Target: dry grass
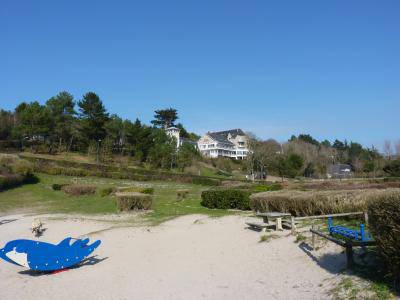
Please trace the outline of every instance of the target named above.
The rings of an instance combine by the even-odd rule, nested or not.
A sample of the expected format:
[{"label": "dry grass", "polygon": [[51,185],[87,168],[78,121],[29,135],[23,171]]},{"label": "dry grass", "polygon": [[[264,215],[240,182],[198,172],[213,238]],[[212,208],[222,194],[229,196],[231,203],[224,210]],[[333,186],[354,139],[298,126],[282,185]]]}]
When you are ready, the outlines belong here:
[{"label": "dry grass", "polygon": [[400,189],[387,189],[385,190],[371,189],[365,190],[347,190],[341,191],[337,190],[321,191],[303,191],[289,190],[259,193],[251,195],[250,200],[250,205],[253,210],[263,212],[271,211],[288,212],[295,216],[302,216],[337,213],[361,211],[366,211],[368,200],[379,195],[387,194],[395,192],[400,194]]},{"label": "dry grass", "polygon": [[91,185],[65,185],[67,186],[63,186],[62,189],[66,194],[74,196],[91,195],[95,194],[96,190],[96,187]]},{"label": "dry grass", "polygon": [[315,190],[353,190],[376,189],[400,188],[400,181],[386,182],[383,181],[379,182],[362,181],[358,182],[352,181],[347,181],[343,182],[337,181],[322,181],[320,182],[315,182],[305,183],[303,186],[304,189]]},{"label": "dry grass", "polygon": [[151,209],[152,205],[152,199],[153,199],[152,195],[135,192],[128,192],[126,193],[116,193],[117,201],[117,209],[120,211],[144,210],[148,210]]}]

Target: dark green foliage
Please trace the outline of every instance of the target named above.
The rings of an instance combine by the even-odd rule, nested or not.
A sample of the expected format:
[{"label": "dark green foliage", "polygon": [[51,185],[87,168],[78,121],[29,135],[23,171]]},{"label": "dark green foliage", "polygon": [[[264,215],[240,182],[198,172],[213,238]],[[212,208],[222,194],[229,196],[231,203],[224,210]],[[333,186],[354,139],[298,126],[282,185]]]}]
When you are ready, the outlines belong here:
[{"label": "dark green foliage", "polygon": [[58,191],[62,190],[63,187],[67,185],[63,184],[60,184],[54,183],[56,184],[52,184],[52,189],[56,191]]},{"label": "dark green foliage", "polygon": [[81,120],[80,125],[81,129],[81,133],[86,137],[86,141],[90,141],[92,140],[96,141],[100,140],[104,138],[106,133],[105,129],[105,125],[108,120],[108,114],[103,104],[98,95],[92,92],[87,92],[83,97],[78,103]]},{"label": "dark green foliage", "polygon": [[51,125],[50,138],[51,142],[58,142],[58,151],[63,151],[67,150],[65,146],[71,139],[74,133],[74,119],[76,113],[74,109],[75,103],[71,94],[67,92],[63,91],[56,96],[51,98],[46,102],[46,106],[50,112],[51,120]]},{"label": "dark green foliage", "polygon": [[176,142],[170,137],[166,134],[164,130],[160,129],[154,129],[152,133],[153,147],[149,151],[148,155],[148,159],[147,159],[153,168],[171,168],[174,164],[175,157],[176,153]]},{"label": "dark green foliage", "polygon": [[11,138],[11,135],[12,129],[14,125],[14,115],[12,112],[3,110],[4,109],[0,109],[0,140],[7,140]]},{"label": "dark green foliage", "polygon": [[166,109],[156,110],[155,113],[154,118],[155,119],[150,122],[156,126],[159,126],[163,128],[167,128],[175,125],[174,124],[174,123],[178,118],[177,110],[172,108],[168,108]]},{"label": "dark green foliage", "polygon": [[400,177],[400,159],[396,159],[398,160],[393,160],[388,162],[384,167],[383,170],[390,175],[396,177]]},{"label": "dark green foliage", "polygon": [[220,180],[206,177],[193,177],[192,182],[193,184],[197,184],[207,186],[217,186],[221,184]]},{"label": "dark green foliage", "polygon": [[400,287],[400,191],[390,193],[376,196],[369,201],[368,208],[368,212],[370,223],[370,228],[374,238],[376,240],[379,250],[379,252],[395,279],[398,287]]},{"label": "dark green foliage", "polygon": [[299,175],[299,173],[303,165],[303,158],[297,154],[293,153],[292,153],[288,155],[279,155],[273,163],[273,167],[272,168],[277,171],[280,176],[282,177],[284,176],[293,178]]},{"label": "dark green foliage", "polygon": [[184,142],[179,149],[177,156],[177,165],[182,171],[186,167],[191,166],[194,159],[199,157],[200,156],[197,150],[192,144]]},{"label": "dark green foliage", "polygon": [[201,195],[202,200],[201,205],[208,208],[229,209],[233,209],[248,210],[250,209],[249,200],[250,192],[244,190],[232,189],[227,189],[225,190],[215,190],[203,191]]},{"label": "dark green foliage", "polygon": [[43,140],[49,133],[51,126],[51,112],[47,107],[40,105],[37,101],[29,103],[21,103],[15,110],[15,115],[17,120],[17,124],[13,129],[13,135],[19,139],[25,139],[29,141],[34,141],[39,142]]},{"label": "dark green foliage", "polygon": [[148,194],[144,194],[135,192],[131,192],[127,193],[118,193],[116,194],[117,200],[116,199],[117,205],[117,209],[120,211],[147,210],[151,209],[152,203],[152,196]]}]

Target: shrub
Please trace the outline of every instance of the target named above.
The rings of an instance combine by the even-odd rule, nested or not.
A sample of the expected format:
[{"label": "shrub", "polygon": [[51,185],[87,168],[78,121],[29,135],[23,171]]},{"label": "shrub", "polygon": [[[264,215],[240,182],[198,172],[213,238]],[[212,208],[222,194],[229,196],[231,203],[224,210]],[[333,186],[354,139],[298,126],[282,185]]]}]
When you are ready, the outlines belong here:
[{"label": "shrub", "polygon": [[250,210],[249,201],[250,192],[244,190],[232,189],[227,189],[225,190],[215,190],[203,191],[201,195],[202,200],[200,205],[210,208],[227,209],[231,209]]},{"label": "shrub", "polygon": [[257,193],[250,196],[250,205],[253,210],[262,212],[275,211],[290,213],[295,216],[302,216],[326,214],[348,212],[365,211],[367,206],[367,200],[372,196],[381,194],[390,193],[391,189],[385,190],[370,190],[357,190],[335,191],[299,191],[295,190],[289,191],[280,191]]},{"label": "shrub", "polygon": [[192,183],[195,184],[203,185],[208,186],[217,186],[221,184],[220,180],[212,178],[202,177],[195,177],[192,179]]},{"label": "shrub", "polygon": [[150,194],[150,195],[154,194],[154,188],[149,187],[145,187],[129,186],[131,187],[127,187],[119,188],[118,191],[126,193],[133,192],[145,194]]},{"label": "shrub", "polygon": [[189,190],[177,190],[177,200],[181,200],[185,199],[188,194],[189,194]]},{"label": "shrub", "polygon": [[380,255],[381,255],[386,265],[394,277],[398,285],[400,285],[400,191],[398,190],[390,193],[382,194],[372,197],[368,204],[368,212],[370,223],[370,229],[377,243]]},{"label": "shrub", "polygon": [[400,177],[400,159],[395,160],[391,161],[384,166],[383,170],[387,173],[392,176],[399,177]]},{"label": "shrub", "polygon": [[90,195],[95,193],[96,192],[96,188],[95,186],[87,185],[67,185],[61,188],[66,193],[70,195],[75,196]]},{"label": "shrub", "polygon": [[120,211],[144,210],[148,210],[151,209],[152,203],[152,196],[148,194],[146,194],[135,192],[124,192],[122,193],[116,193],[117,199],[117,209]]},{"label": "shrub", "polygon": [[66,184],[52,184],[52,189],[56,191],[60,191],[65,185],[66,187]]},{"label": "shrub", "polygon": [[8,174],[6,175],[0,175],[0,191],[2,191],[11,188],[16,187],[23,184],[24,182],[24,177],[20,175]]},{"label": "shrub", "polygon": [[105,187],[107,188],[103,188],[99,190],[99,193],[101,197],[109,196],[111,194],[116,192],[116,188],[112,187]]}]

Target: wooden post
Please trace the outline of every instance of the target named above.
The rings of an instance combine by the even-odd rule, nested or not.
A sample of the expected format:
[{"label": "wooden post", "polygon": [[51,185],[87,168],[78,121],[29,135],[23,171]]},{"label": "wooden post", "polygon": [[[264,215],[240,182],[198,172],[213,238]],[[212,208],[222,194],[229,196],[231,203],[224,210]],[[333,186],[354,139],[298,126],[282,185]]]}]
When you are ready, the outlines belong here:
[{"label": "wooden post", "polygon": [[280,217],[276,218],[276,230],[280,230],[281,231],[283,230],[282,223],[282,218],[278,218]]},{"label": "wooden post", "polygon": [[291,216],[291,234],[294,235],[295,235],[297,230],[294,217],[295,216]]},{"label": "wooden post", "polygon": [[366,212],[364,212],[364,217],[365,225],[368,226],[369,226],[369,222],[368,213]]},{"label": "wooden post", "polygon": [[[312,231],[312,245],[312,249],[315,250],[315,233]],[[313,223],[312,228],[312,230],[316,230],[315,229],[315,225]]]},{"label": "wooden post", "polygon": [[348,269],[352,269],[354,265],[353,250],[353,248],[351,242],[346,242],[346,253],[347,267]]}]

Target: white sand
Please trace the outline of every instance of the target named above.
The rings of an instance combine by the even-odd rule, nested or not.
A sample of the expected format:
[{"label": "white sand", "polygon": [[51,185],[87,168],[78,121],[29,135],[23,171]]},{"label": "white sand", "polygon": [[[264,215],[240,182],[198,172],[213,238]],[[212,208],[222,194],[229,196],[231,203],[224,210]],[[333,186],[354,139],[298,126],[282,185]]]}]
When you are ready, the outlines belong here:
[{"label": "white sand", "polygon": [[[318,257],[328,253],[327,259],[314,260],[302,250],[288,231],[280,233],[281,237],[266,243],[259,243],[260,233],[245,229],[245,218],[235,216],[216,219],[192,215],[173,220],[157,227],[120,228],[103,231],[98,231],[108,228],[110,224],[79,219],[73,220],[44,220],[48,229],[39,240],[57,243],[66,236],[78,237],[96,231],[89,237],[102,240],[102,245],[93,253],[99,262],[92,265],[88,264],[57,274],[35,276],[19,267],[0,260],[0,299],[206,299],[314,299],[329,298],[326,294],[330,281],[338,270],[344,267],[344,254],[336,255],[342,250],[331,244],[317,252]],[[4,246],[7,241],[19,238],[32,238],[29,228],[34,217],[17,215],[0,217],[0,221],[6,219],[19,219],[12,222],[0,225],[0,247]]]}]

